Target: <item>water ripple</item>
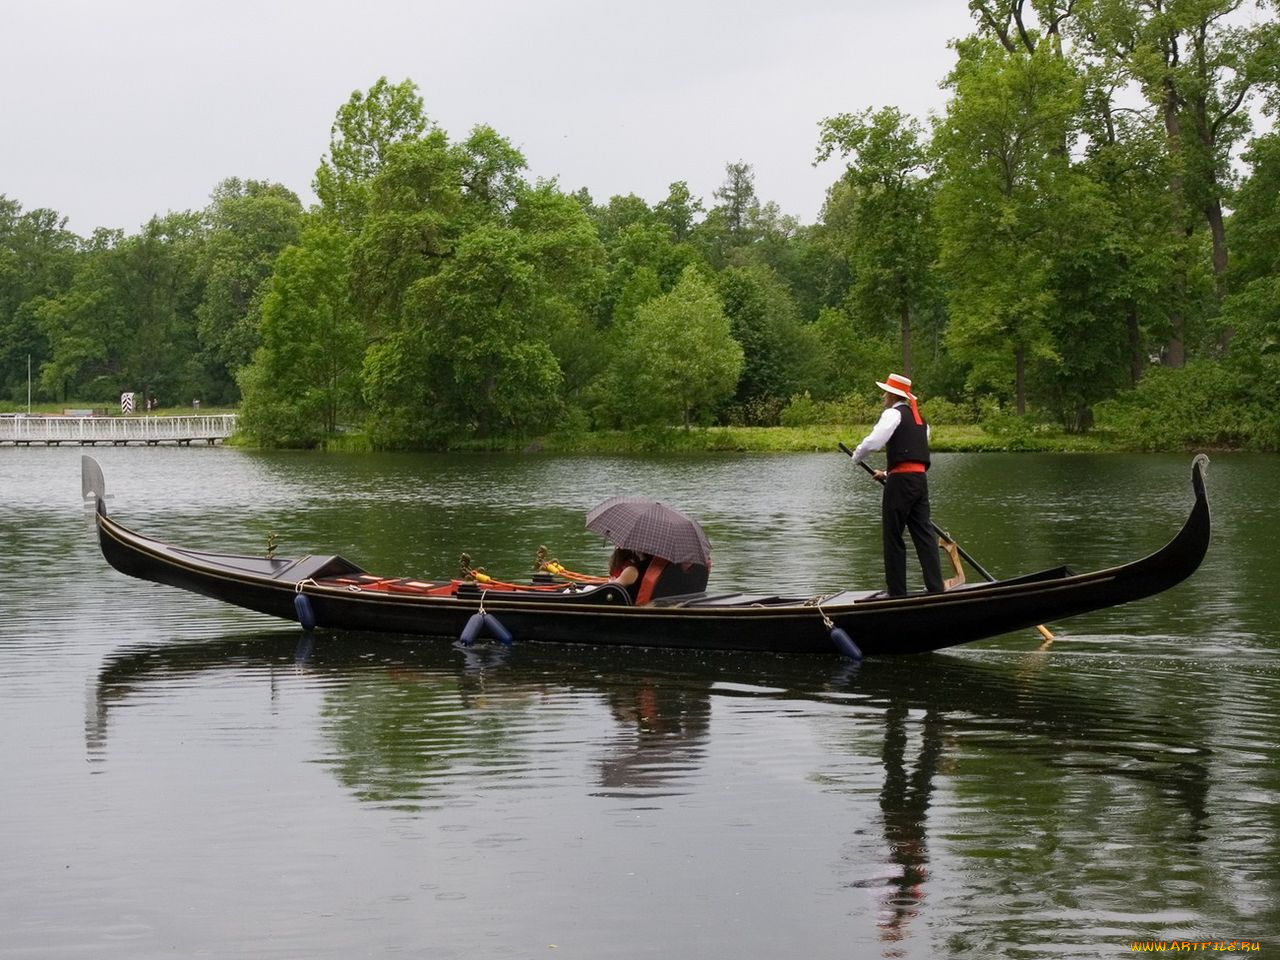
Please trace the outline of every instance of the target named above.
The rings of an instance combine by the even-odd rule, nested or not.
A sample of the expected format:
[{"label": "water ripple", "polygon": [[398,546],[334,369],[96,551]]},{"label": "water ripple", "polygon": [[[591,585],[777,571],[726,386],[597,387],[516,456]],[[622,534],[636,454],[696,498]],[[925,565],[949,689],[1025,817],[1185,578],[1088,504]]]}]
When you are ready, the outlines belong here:
[{"label": "water ripple", "polygon": [[[4,490],[0,661],[0,802],[16,828],[0,833],[4,955],[119,958],[176,954],[255,958],[358,955],[525,956],[551,948],[604,957],[687,953],[691,945],[727,956],[1096,956],[1126,951],[1133,938],[1247,936],[1280,927],[1277,832],[1280,660],[1263,578],[1277,521],[1263,506],[1278,474],[1272,459],[1214,462],[1215,546],[1192,582],[1156,599],[1064,623],[1047,652],[1030,630],[947,654],[879,661],[520,644],[503,648],[323,632],[306,642],[294,627],[118,575],[100,559],[78,490],[78,451],[0,451]],[[290,550],[339,549],[376,568],[447,568],[466,547],[499,569],[523,571],[540,541],[584,563],[603,562],[605,546],[582,529],[582,511],[614,492],[654,493],[705,518],[717,548],[715,576],[803,588],[879,575],[874,493],[837,456],[681,458],[351,457],[102,449],[113,512],[142,529],[195,545],[255,549],[275,530]],[[938,461],[935,509],[993,569],[1024,570],[1069,559],[1108,563],[1159,545],[1187,507],[1184,458],[944,458]]]}]

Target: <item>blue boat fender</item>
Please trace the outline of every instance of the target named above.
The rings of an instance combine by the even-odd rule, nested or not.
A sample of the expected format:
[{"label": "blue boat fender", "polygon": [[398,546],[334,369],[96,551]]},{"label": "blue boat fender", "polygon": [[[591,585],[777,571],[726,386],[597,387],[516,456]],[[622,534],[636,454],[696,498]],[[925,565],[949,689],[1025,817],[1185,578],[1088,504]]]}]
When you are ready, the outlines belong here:
[{"label": "blue boat fender", "polygon": [[502,645],[511,645],[513,641],[512,633],[492,614],[486,613],[483,614],[484,624],[484,628],[488,635],[494,639],[498,640]]},{"label": "blue boat fender", "polygon": [[487,615],[481,612],[477,612],[469,618],[462,631],[459,639],[464,646],[471,646],[479,635],[484,627]]},{"label": "blue boat fender", "polygon": [[819,602],[817,609],[824,627],[828,630],[831,641],[840,653],[856,663],[861,662],[863,655],[861,650],[848,633],[836,624],[824,610]]},{"label": "blue boat fender", "polygon": [[855,661],[860,661],[864,658],[861,650],[846,631],[837,626],[832,628],[830,632],[831,640],[841,654]]},{"label": "blue boat fender", "polygon": [[295,611],[298,621],[305,631],[312,631],[316,625],[316,618],[309,599],[303,592],[296,592],[294,600]]}]

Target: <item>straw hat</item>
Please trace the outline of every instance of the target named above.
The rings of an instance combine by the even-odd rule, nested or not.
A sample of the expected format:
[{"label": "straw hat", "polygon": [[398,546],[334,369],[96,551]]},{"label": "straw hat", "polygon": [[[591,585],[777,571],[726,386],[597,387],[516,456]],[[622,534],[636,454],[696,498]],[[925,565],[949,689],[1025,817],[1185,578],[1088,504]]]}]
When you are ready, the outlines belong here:
[{"label": "straw hat", "polygon": [[896,374],[891,374],[885,382],[876,381],[877,386],[886,392],[897,395],[909,400],[914,399],[911,389],[912,382],[909,378]]}]

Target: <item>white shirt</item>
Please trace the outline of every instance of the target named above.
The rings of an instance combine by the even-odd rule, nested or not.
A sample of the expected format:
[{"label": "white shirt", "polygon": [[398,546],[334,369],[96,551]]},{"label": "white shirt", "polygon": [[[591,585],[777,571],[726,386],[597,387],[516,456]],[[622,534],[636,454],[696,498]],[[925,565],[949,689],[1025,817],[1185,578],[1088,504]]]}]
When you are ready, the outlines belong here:
[{"label": "white shirt", "polygon": [[[854,464],[860,463],[871,453],[883,449],[901,422],[903,411],[909,407],[905,401],[900,401],[884,411],[872,430],[861,442],[854,451],[852,460]],[[931,436],[931,429],[926,426],[927,436]]]}]

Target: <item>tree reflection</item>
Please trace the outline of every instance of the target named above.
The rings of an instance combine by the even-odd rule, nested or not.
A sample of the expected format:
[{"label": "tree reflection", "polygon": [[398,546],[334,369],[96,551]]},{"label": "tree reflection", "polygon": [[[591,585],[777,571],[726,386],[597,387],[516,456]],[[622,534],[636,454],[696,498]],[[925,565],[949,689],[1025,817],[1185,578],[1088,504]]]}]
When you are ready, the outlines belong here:
[{"label": "tree reflection", "polygon": [[[463,647],[446,643],[380,644],[362,638],[358,645],[330,636],[319,640],[306,633],[298,642],[279,636],[151,645],[120,650],[100,670],[86,723],[86,743],[91,761],[105,757],[112,707],[142,694],[147,686],[171,685],[204,674],[246,669],[266,675],[273,696],[282,677],[304,677],[322,692],[319,720],[326,748],[320,759],[340,783],[363,801],[408,810],[452,802],[465,790],[520,783],[533,788],[540,778],[532,753],[549,740],[579,741],[584,752],[600,750],[600,726],[591,719],[588,734],[571,728],[594,703],[605,709],[610,722],[595,777],[602,796],[652,796],[681,791],[679,783],[698,769],[710,721],[710,681],[659,675],[639,676],[603,666],[584,670],[581,660],[495,646]],[[570,710],[545,710],[556,702],[574,707]]]},{"label": "tree reflection", "polygon": [[[1055,896],[1045,872],[1083,872],[1099,843],[1098,817],[1158,848],[1149,858],[1197,862],[1209,820],[1207,737],[1188,720],[1140,709],[1093,674],[1079,675],[1053,657],[928,655],[866,662],[856,669],[823,658],[709,654],[529,644],[460,648],[445,642],[384,643],[323,633],[310,648],[290,634],[125,648],[112,655],[99,671],[85,728],[90,760],[105,758],[114,707],[174,681],[232,669],[263,677],[271,701],[296,694],[316,699],[322,762],[339,784],[364,803],[416,812],[471,800],[490,788],[563,793],[569,783],[594,797],[654,798],[694,792],[716,740],[713,705],[722,698],[757,697],[771,704],[748,722],[767,739],[764,724],[783,710],[810,721],[822,740],[812,780],[836,784],[858,822],[877,826],[831,839],[842,852],[842,886],[872,893],[884,956],[898,956],[929,912],[941,843],[949,864],[962,863],[966,886],[989,892],[1034,874],[1041,895]],[[982,813],[957,823],[956,810]],[[940,792],[950,815],[939,822]],[[1120,824],[1114,798],[1126,798]],[[879,814],[866,816],[870,792]]]}]

